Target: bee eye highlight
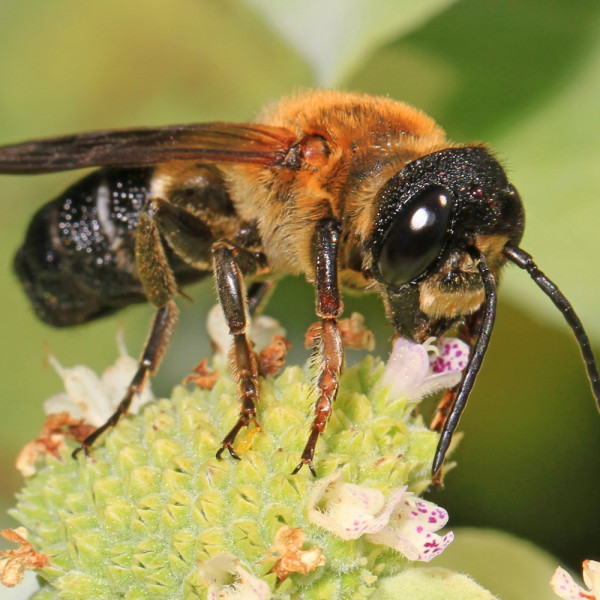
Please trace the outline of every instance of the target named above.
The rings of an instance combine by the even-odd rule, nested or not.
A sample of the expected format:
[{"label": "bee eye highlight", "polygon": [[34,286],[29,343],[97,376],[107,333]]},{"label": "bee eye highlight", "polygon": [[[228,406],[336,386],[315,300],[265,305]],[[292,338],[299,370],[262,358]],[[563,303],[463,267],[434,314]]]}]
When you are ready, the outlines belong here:
[{"label": "bee eye highlight", "polygon": [[378,266],[382,281],[392,287],[397,287],[413,280],[425,271],[436,258],[443,248],[450,222],[452,207],[453,193],[447,189],[440,186],[432,186],[421,191],[405,202],[385,236],[378,262]]}]

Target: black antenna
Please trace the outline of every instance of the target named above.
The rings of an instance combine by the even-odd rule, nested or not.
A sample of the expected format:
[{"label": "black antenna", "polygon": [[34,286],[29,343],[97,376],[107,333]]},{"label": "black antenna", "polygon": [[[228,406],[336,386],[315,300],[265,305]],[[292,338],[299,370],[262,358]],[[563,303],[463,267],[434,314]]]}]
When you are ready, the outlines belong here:
[{"label": "black antenna", "polygon": [[570,303],[558,288],[536,265],[531,255],[519,248],[507,244],[504,248],[504,255],[512,262],[521,268],[527,271],[533,280],[552,301],[562,314],[575,335],[578,344],[585,364],[592,391],[597,403],[598,410],[600,411],[600,377],[597,366],[588,337],[579,318]]},{"label": "black antenna", "polygon": [[454,401],[442,429],[432,466],[432,473],[434,476],[441,467],[462,413],[464,409],[487,350],[492,332],[496,311],[497,302],[496,281],[488,266],[484,256],[476,247],[472,247],[467,250],[476,264],[482,279],[485,293],[485,299],[483,309],[483,316],[477,340],[461,381]]}]

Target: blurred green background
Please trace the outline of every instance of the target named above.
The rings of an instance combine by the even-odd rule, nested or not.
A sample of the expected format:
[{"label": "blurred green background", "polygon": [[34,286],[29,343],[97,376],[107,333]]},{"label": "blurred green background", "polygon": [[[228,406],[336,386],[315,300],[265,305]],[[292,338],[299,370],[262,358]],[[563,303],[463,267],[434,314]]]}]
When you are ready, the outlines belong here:
[{"label": "blurred green background", "polygon": [[[324,0],[320,2],[200,0],[0,0],[0,144],[91,129],[252,118],[264,102],[316,83],[389,96],[418,105],[442,124],[455,141],[487,141],[497,153],[526,202],[528,222],[523,244],[575,304],[600,352],[600,185],[600,3],[596,0],[478,0],[413,2]],[[455,457],[459,464],[432,498],[449,510],[452,524],[498,527],[535,542],[575,569],[583,558],[600,558],[600,423],[574,340],[559,316],[526,275],[513,269],[505,275],[497,323],[491,347],[460,429],[466,433]],[[19,178],[1,177],[0,362],[0,507],[3,515],[22,479],[12,466],[18,450],[36,435],[43,421],[41,403],[63,387],[55,372],[44,367],[44,342],[65,366],[82,363],[101,371],[116,357],[115,335],[119,321],[125,323],[127,344],[134,355],[140,350],[152,312],[148,306],[133,307],[112,318],[73,330],[54,330],[37,322],[12,272],[12,257],[34,210],[74,180],[74,173]],[[190,290],[194,304],[181,300],[182,318],[174,343],[153,386],[158,393],[166,393],[208,350],[204,325],[206,310],[216,299],[209,281]],[[281,283],[265,312],[282,320],[294,345],[292,360],[304,361],[303,330],[313,319],[313,294],[308,284],[292,278]],[[378,352],[385,356],[390,333],[377,297],[346,298],[347,313],[358,309],[378,335]],[[7,516],[0,516],[0,527],[13,524]],[[288,318],[291,306],[299,316],[293,323]]]}]

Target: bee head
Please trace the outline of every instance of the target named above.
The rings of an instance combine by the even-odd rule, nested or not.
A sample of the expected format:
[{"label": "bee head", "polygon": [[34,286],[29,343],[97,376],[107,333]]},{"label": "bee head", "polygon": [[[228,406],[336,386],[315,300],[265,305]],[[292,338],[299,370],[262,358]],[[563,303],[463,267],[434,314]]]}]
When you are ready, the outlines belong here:
[{"label": "bee head", "polygon": [[520,196],[508,181],[500,163],[482,146],[467,146],[447,149],[427,155],[408,164],[379,190],[376,199],[378,210],[369,245],[373,276],[384,288],[384,300],[393,325],[400,334],[420,342],[433,335],[438,335],[464,317],[476,312],[485,301],[484,285],[472,252],[484,257],[493,275],[497,275],[506,258],[503,253],[506,244],[517,246],[523,233],[524,214]]}]

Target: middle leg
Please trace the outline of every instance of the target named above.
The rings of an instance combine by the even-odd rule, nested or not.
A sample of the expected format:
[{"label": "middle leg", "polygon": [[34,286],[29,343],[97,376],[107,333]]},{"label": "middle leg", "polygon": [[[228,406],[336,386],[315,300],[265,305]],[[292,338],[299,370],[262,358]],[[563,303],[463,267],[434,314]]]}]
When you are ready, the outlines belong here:
[{"label": "middle leg", "polygon": [[247,333],[248,325],[248,302],[243,277],[260,269],[266,270],[266,264],[263,256],[249,252],[223,240],[212,244],[213,265],[218,295],[233,341],[231,356],[232,369],[237,382],[238,397],[241,402],[239,419],[223,440],[215,457],[220,458],[225,448],[235,460],[240,458],[233,447],[236,438],[241,429],[253,422],[258,426],[256,419],[256,405],[258,401],[258,367],[256,357],[250,344]]},{"label": "middle leg", "polygon": [[317,383],[318,396],[315,406],[315,415],[307,443],[302,453],[300,462],[292,473],[296,473],[306,464],[315,478],[316,473],[313,463],[315,450],[319,437],[323,433],[330,418],[339,387],[339,380],[343,367],[344,356],[341,333],[336,319],[342,314],[343,308],[338,283],[338,267],[337,263],[340,229],[340,223],[331,217],[320,221],[316,228],[313,240],[313,252],[316,262],[315,282],[316,290],[316,313],[321,319],[320,337],[317,349],[320,371]]}]

